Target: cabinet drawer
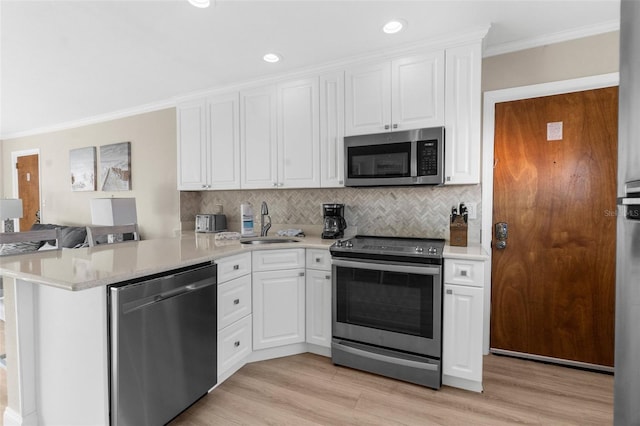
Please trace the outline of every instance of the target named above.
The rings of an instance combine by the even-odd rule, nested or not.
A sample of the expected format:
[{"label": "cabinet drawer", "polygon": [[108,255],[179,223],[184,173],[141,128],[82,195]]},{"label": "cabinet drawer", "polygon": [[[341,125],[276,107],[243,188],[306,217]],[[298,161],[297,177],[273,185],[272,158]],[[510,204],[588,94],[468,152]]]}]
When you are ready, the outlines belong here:
[{"label": "cabinet drawer", "polygon": [[444,282],[450,284],[454,284],[478,287],[484,287],[484,261],[457,259],[444,259]]},{"label": "cabinet drawer", "polygon": [[249,315],[218,332],[217,367],[218,378],[232,366],[250,354],[252,349],[252,320],[251,315]]},{"label": "cabinet drawer", "polygon": [[216,261],[218,267],[217,271],[218,275],[218,283],[220,284],[247,274],[251,273],[251,252],[246,253],[223,258]]},{"label": "cabinet drawer", "polygon": [[329,271],[331,270],[331,256],[329,250],[321,249],[306,249],[306,268],[311,269]]},{"label": "cabinet drawer", "polygon": [[251,275],[247,275],[242,277],[229,281],[218,286],[217,315],[218,325],[217,327],[219,331],[239,319],[251,313]]},{"label": "cabinet drawer", "polygon": [[305,249],[278,249],[276,250],[269,250],[253,251],[253,272],[269,271],[278,270],[300,268],[305,268]]}]

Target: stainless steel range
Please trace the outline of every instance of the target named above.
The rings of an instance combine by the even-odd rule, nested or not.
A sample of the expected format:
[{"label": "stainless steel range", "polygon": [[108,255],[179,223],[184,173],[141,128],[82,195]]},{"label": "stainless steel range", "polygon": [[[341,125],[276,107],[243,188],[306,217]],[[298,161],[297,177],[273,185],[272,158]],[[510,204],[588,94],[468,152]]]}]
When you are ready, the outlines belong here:
[{"label": "stainless steel range", "polygon": [[331,246],[333,306],[332,313],[332,363],[367,371],[438,389],[441,385],[442,321],[442,254],[445,240],[435,239],[358,236],[350,239],[338,241]]}]

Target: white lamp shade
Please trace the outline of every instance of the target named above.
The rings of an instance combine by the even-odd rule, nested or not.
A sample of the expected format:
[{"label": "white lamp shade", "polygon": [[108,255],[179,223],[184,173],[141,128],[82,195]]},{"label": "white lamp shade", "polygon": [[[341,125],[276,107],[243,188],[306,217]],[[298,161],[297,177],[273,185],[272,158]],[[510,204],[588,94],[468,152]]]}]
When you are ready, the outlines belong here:
[{"label": "white lamp shade", "polygon": [[127,225],[137,223],[137,215],[135,198],[101,198],[97,199],[91,199],[91,208],[92,224],[97,225],[106,225],[110,226],[117,225]]},{"label": "white lamp shade", "polygon": [[22,218],[23,216],[23,207],[21,199],[0,199],[0,220]]}]

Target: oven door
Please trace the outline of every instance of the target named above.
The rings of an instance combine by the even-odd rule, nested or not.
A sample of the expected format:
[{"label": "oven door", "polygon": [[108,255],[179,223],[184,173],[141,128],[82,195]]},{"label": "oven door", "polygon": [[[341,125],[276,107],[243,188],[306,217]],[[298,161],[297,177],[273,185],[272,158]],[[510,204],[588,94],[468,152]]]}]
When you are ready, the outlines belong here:
[{"label": "oven door", "polygon": [[441,352],[441,328],[442,288],[441,265],[431,265],[387,263],[371,263],[364,260],[343,260],[333,258],[332,265],[333,308],[332,313],[333,337],[432,357],[440,360]]}]

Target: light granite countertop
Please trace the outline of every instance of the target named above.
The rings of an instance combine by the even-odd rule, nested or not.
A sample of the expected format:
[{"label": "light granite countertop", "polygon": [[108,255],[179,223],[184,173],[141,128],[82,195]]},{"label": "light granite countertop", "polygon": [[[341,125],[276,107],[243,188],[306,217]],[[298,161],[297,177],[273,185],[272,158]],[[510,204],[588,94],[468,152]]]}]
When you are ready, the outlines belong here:
[{"label": "light granite countertop", "polygon": [[[237,240],[216,240],[214,234],[197,234],[193,232],[185,232],[180,237],[126,242],[89,248],[69,249],[46,251],[14,256],[0,257],[0,274],[4,276],[72,291],[82,290],[117,283],[203,262],[212,261],[228,256],[250,251],[290,248],[312,248],[327,249],[336,240],[324,240],[318,237],[310,236],[299,238],[300,242],[294,243],[279,243],[254,245],[241,243]],[[489,257],[479,244],[466,247],[453,247],[446,245],[444,252],[444,258],[462,258],[480,260],[485,260]]]}]

